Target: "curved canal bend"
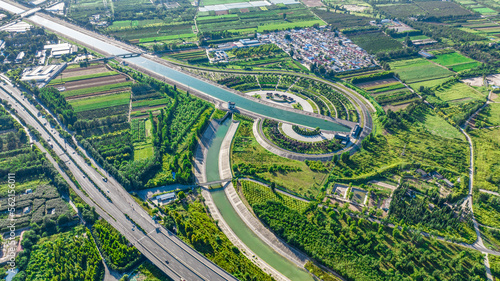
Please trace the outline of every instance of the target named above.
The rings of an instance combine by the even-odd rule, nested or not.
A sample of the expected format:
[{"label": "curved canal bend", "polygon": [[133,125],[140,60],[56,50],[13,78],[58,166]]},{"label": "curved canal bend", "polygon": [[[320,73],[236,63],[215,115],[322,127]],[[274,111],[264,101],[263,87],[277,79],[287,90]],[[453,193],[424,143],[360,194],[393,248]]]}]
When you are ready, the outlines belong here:
[{"label": "curved canal bend", "polygon": [[[227,224],[243,243],[261,259],[278,271],[291,280],[312,281],[314,280],[305,270],[298,267],[296,265],[279,254],[257,236],[252,231],[239,216],[232,206],[222,188],[210,192],[214,203]],[[232,121],[229,117],[224,123],[219,126],[207,152],[206,163],[206,178],[207,182],[211,182],[220,180],[219,169],[219,154],[223,140]]]}]

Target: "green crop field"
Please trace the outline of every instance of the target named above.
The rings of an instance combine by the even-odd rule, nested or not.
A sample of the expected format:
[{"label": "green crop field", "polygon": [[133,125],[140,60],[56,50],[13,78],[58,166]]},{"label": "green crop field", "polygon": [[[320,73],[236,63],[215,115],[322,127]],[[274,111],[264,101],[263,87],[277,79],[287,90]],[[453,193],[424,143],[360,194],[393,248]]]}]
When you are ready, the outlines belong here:
[{"label": "green crop field", "polygon": [[498,12],[489,8],[477,8],[473,9],[473,11],[478,12],[482,14],[497,14]]},{"label": "green crop field", "polygon": [[480,99],[484,98],[484,95],[467,85],[461,82],[457,82],[450,85],[442,86],[435,91],[435,95],[439,98],[444,101],[451,102],[458,102],[469,101],[475,99]]},{"label": "green crop field", "polygon": [[130,92],[123,92],[121,93],[113,94],[94,97],[77,99],[75,100],[70,100],[69,102],[77,113],[80,112],[98,109],[128,104],[130,101]]},{"label": "green crop field", "polygon": [[476,119],[476,123],[479,119],[482,122],[484,126],[500,126],[500,103],[491,103],[485,107],[478,115]]},{"label": "green crop field", "polygon": [[418,58],[416,59],[405,60],[390,62],[389,64],[392,70],[399,75],[400,79],[401,79],[408,83],[412,83],[440,78],[448,77],[453,75],[453,72],[441,67],[434,64],[422,58]]},{"label": "green crop field", "polygon": [[403,45],[396,40],[386,35],[380,31],[370,31],[366,32],[362,32],[350,34],[347,35],[353,42],[371,54],[375,54],[379,52],[383,52],[402,49]]},{"label": "green crop field", "polygon": [[106,85],[102,86],[92,87],[81,89],[62,92],[62,93],[65,97],[69,97],[83,95],[93,93],[102,92],[106,91],[123,89],[123,88],[131,86],[134,82],[122,82],[124,83],[119,83]]},{"label": "green crop field", "polygon": [[437,54],[435,59],[431,59],[435,62],[441,65],[446,66],[450,66],[458,64],[466,63],[475,62],[474,60],[464,56],[456,52],[452,52],[454,53],[441,54]]},{"label": "green crop field", "polygon": [[[73,77],[64,78],[64,75],[60,76],[58,76],[58,78],[53,79],[49,84],[49,85],[53,85],[68,82],[82,80],[94,78],[104,77],[118,75],[118,73],[114,71],[109,71],[107,72],[98,73],[92,74],[79,76]],[[62,78],[62,79],[59,78],[63,77]]]},{"label": "green crop field", "polygon": [[452,70],[456,72],[457,72],[461,71],[475,68],[481,65],[481,63],[479,62],[474,61],[474,62],[465,63],[461,64],[459,64],[452,66]]}]

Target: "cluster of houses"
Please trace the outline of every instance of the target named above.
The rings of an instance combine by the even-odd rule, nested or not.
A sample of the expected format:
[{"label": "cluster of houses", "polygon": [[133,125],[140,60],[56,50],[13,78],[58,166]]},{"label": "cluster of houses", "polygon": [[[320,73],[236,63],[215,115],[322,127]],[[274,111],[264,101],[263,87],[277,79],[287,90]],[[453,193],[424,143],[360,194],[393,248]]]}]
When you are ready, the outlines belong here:
[{"label": "cluster of houses", "polygon": [[228,62],[229,58],[226,52],[227,51],[234,49],[251,47],[255,47],[259,46],[263,44],[260,40],[252,39],[241,39],[234,42],[223,43],[225,44],[220,44],[216,47],[207,49],[207,55],[211,63],[218,62]]},{"label": "cluster of houses", "polygon": [[310,28],[296,29],[274,32],[264,35],[260,35],[257,37],[263,41],[275,44],[301,62],[305,66],[310,68],[314,65],[318,66],[324,66],[327,71],[341,72],[375,66],[372,56],[368,54],[365,50],[355,44],[349,39],[340,33],[321,26],[320,28]]},{"label": "cluster of houses", "polygon": [[442,181],[447,187],[452,188],[454,187],[454,185],[451,181],[447,179],[436,171],[433,171],[429,173],[426,172],[422,169],[420,168],[416,170],[416,173],[420,174],[422,180],[429,181],[433,179],[437,181],[435,182],[439,185],[439,183],[438,181]]}]

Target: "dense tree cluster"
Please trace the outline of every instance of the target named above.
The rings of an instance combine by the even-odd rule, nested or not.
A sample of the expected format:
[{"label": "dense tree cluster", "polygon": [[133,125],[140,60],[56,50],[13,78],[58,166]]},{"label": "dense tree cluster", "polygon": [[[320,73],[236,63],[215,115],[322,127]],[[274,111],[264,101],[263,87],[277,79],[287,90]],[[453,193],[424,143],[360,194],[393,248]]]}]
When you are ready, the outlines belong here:
[{"label": "dense tree cluster", "polygon": [[452,206],[447,203],[445,198],[439,197],[439,194],[433,198],[416,196],[415,192],[411,190],[409,185],[405,183],[394,191],[389,211],[390,217],[396,222],[403,220],[407,223],[414,225],[420,224],[432,229],[443,230],[462,229],[462,223],[465,223],[472,227],[472,216],[470,211],[462,209],[461,205]]},{"label": "dense tree cluster", "polygon": [[481,280],[485,278],[485,274],[481,253],[468,250],[426,239],[418,232],[393,230],[393,236],[389,235],[389,229],[381,225],[367,222],[363,219],[353,219],[342,211],[338,213],[334,211],[327,212],[321,209],[309,208],[302,214],[286,207],[280,203],[269,201],[265,204],[258,204],[253,206],[254,212],[267,226],[288,243],[300,249],[316,260],[331,268],[348,280]]},{"label": "dense tree cluster", "polygon": [[92,229],[96,242],[108,265],[114,270],[122,272],[130,270],[138,264],[142,260],[142,256],[136,247],[132,246],[129,241],[106,221],[102,219],[93,224]]},{"label": "dense tree cluster", "polygon": [[291,172],[300,171],[299,167],[279,164],[265,164],[257,165],[250,163],[240,163],[238,164],[233,164],[233,170],[236,175],[255,175],[258,173],[267,173],[265,172],[274,173],[278,172],[281,173],[286,173]]},{"label": "dense tree cluster", "polygon": [[72,107],[66,100],[64,96],[56,89],[52,87],[45,87],[40,90],[39,97],[42,102],[52,111],[64,125],[73,125],[77,119],[76,114]]},{"label": "dense tree cluster", "polygon": [[14,278],[15,281],[35,280],[74,281],[95,281],[102,280],[104,273],[104,267],[100,255],[88,229],[78,227],[71,231],[55,235],[49,239],[39,242],[40,236],[33,231],[29,231],[24,234],[22,242],[23,250],[17,258],[16,263],[20,271]]},{"label": "dense tree cluster", "polygon": [[208,215],[203,205],[197,201],[182,208],[171,210],[168,213],[174,218],[178,231],[178,235],[194,247],[198,251],[222,268],[233,275],[240,280],[249,281],[274,280],[261,270],[241,253],[238,248],[234,246]]},{"label": "dense tree cluster", "polygon": [[264,131],[273,143],[275,143],[281,147],[291,151],[302,153],[326,153],[333,152],[338,150],[342,147],[337,139],[330,140],[326,140],[319,142],[301,142],[294,139],[290,138],[280,132],[279,125],[277,121],[266,119],[263,124]]}]

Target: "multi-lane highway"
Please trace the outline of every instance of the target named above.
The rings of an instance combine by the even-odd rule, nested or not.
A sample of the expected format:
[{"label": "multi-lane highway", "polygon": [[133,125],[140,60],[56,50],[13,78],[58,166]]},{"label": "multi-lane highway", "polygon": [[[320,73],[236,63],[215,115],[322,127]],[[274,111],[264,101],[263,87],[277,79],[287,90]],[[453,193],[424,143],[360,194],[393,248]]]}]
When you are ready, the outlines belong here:
[{"label": "multi-lane highway", "polygon": [[[143,254],[163,271],[175,280],[238,280],[220,268],[183,242],[179,238],[156,223],[133,199],[116,180],[111,177],[105,182],[99,172],[89,165],[85,161],[71,146],[65,145],[63,140],[55,129],[52,129],[43,117],[38,115],[39,111],[23,97],[21,91],[10,84],[2,84],[0,88],[0,98],[8,101],[17,111],[20,118],[27,124],[33,127],[40,133],[42,138],[52,145],[53,150],[69,169],[79,184],[85,196],[93,202],[102,216],[140,250]],[[102,174],[107,173],[99,168]],[[139,227],[143,229],[146,233],[142,232]]]}]

